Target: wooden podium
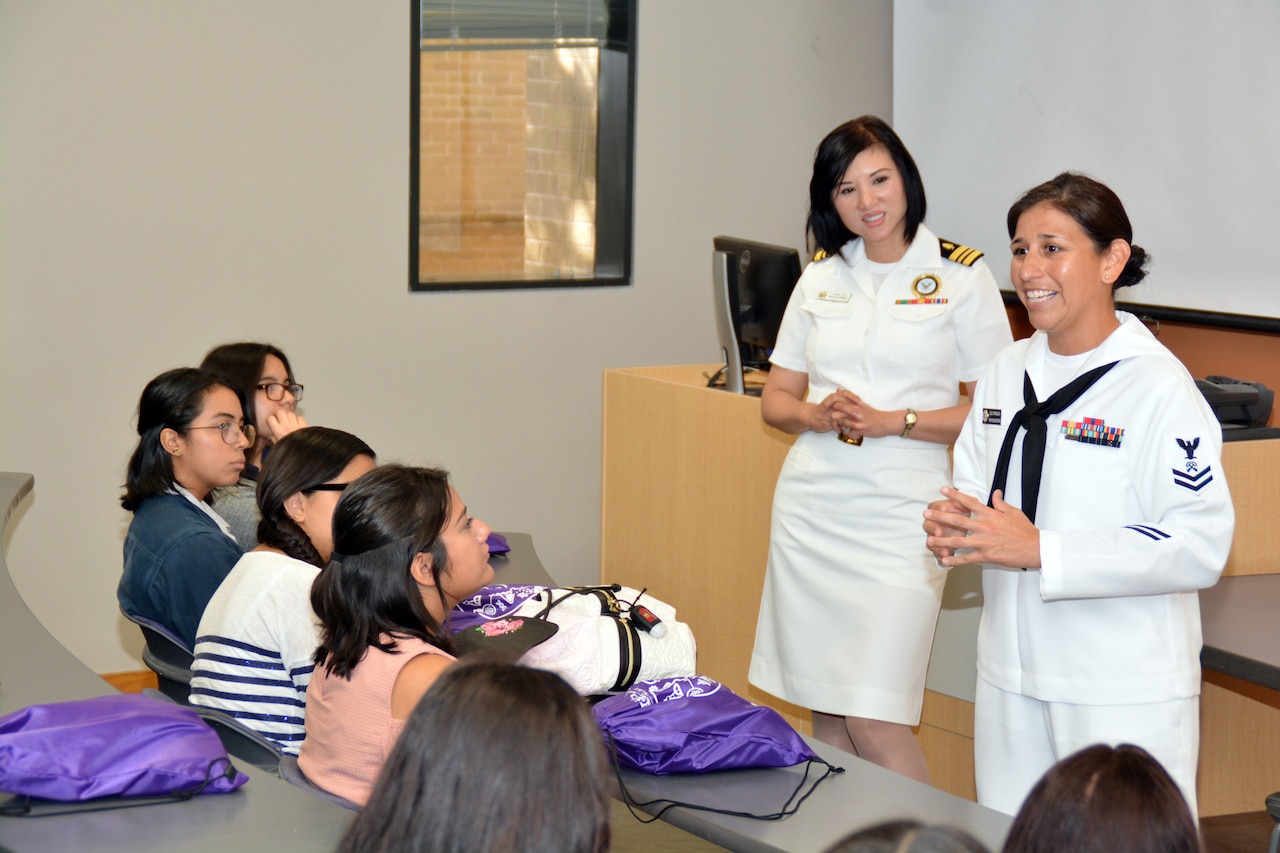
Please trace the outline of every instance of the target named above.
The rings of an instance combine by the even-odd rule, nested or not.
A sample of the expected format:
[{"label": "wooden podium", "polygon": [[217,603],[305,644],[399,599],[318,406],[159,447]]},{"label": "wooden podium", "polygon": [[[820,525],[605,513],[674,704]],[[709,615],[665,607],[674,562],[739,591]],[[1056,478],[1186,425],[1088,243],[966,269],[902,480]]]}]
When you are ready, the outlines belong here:
[{"label": "wooden podium", "polygon": [[[793,438],[763,424],[758,398],[705,387],[719,364],[605,370],[603,382],[602,529],[601,580],[644,589],[676,607],[698,640],[698,670],[753,701],[776,708],[800,731],[811,732],[808,712],[749,686],[747,677],[767,557],[772,495],[776,478]],[[1264,795],[1280,788],[1280,753],[1260,745],[1280,743],[1280,693],[1215,673],[1206,673],[1203,699],[1199,807],[1203,816],[1260,810]],[[1237,532],[1226,575],[1271,573],[1280,569],[1272,542],[1275,485],[1280,475],[1280,440],[1228,442],[1222,457],[1237,510]],[[917,732],[936,787],[973,799],[972,691],[926,689],[921,725]],[[976,642],[976,602],[966,622],[946,623],[946,601],[931,669],[932,682],[942,646],[971,650]],[[947,588],[974,581],[955,570]]]}]

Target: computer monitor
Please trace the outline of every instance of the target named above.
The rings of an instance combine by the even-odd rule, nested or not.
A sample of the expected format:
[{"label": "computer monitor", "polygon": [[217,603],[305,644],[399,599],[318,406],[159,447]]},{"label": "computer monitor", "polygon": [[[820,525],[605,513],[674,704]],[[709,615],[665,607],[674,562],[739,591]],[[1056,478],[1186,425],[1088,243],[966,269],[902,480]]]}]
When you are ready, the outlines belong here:
[{"label": "computer monitor", "polygon": [[795,249],[725,236],[714,237],[713,280],[718,334],[724,363],[724,389],[734,393],[746,393],[743,375],[745,369],[767,370],[778,332],[788,301],[801,272],[799,253]]}]

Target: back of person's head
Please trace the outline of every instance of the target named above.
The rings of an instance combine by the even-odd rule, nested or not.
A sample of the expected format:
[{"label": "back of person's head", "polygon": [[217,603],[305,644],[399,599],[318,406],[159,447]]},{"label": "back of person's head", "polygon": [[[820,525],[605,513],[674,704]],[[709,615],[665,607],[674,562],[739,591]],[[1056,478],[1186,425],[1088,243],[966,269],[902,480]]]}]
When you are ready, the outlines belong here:
[{"label": "back of person's head", "polygon": [[244,414],[246,423],[258,425],[255,403],[257,389],[267,356],[274,356],[280,360],[288,377],[292,379],[293,375],[288,358],[279,348],[267,343],[239,342],[217,346],[208,352],[201,363],[200,368],[218,374],[229,386],[238,390],[244,400]]},{"label": "back of person's head", "polygon": [[185,436],[193,421],[199,416],[209,392],[220,387],[231,387],[218,376],[210,372],[194,368],[177,368],[161,374],[150,381],[144,388],[137,409],[137,430],[139,442],[128,463],[124,495],[120,501],[126,510],[133,511],[147,498],[173,490],[175,483],[172,457],[161,444],[161,432],[167,428]]},{"label": "back of person's head", "polygon": [[1201,853],[1202,849],[1194,819],[1179,788],[1159,762],[1142,748],[1128,744],[1115,747],[1100,744],[1086,748],[1060,761],[1037,782],[1016,816],[1002,851],[1009,853]]},{"label": "back of person's head", "polygon": [[338,476],[358,455],[376,459],[374,452],[367,444],[355,436],[339,430],[322,427],[309,427],[290,434],[277,443],[265,462],[258,481],[256,497],[261,517],[257,532],[258,543],[278,548],[291,557],[323,568],[326,561],[301,526],[291,517],[288,504],[295,495],[306,495]]},{"label": "back of person's head", "polygon": [[467,853],[491,851],[522,853],[594,853],[608,849],[610,836],[606,757],[600,732],[583,699],[554,673],[488,660],[474,660],[450,666],[422,698],[407,721],[364,808],[340,844],[339,851],[431,851],[435,853]]},{"label": "back of person's head", "polygon": [[347,678],[371,645],[389,651],[393,644],[379,639],[382,634],[394,633],[422,639],[446,651],[454,650],[451,640],[424,603],[418,582],[410,572],[416,554],[429,553],[437,593],[441,588],[440,577],[448,574],[449,558],[441,534],[451,511],[448,475],[443,469],[385,465],[359,478],[343,492],[333,516],[334,551],[330,563],[321,571],[312,590],[312,605],[322,625],[322,640],[314,659],[331,673]]},{"label": "back of person's head", "polygon": [[844,123],[832,130],[820,143],[816,152],[810,186],[810,203],[807,227],[815,246],[830,255],[838,253],[841,247],[855,236],[844,224],[835,208],[834,193],[855,158],[865,150],[878,146],[887,149],[901,176],[907,203],[907,210],[904,222],[904,237],[908,244],[913,240],[926,215],[927,203],[923,182],[917,166],[903,142],[887,123],[875,116],[865,115]]},{"label": "back of person's head", "polygon": [[1130,244],[1130,258],[1112,286],[1112,290],[1137,284],[1145,278],[1149,256],[1143,248],[1133,244],[1133,228],[1123,204],[1114,191],[1104,184],[1086,175],[1064,171],[1052,179],[1030,189],[1011,206],[1007,214],[1007,227],[1010,238],[1014,239],[1019,218],[1036,205],[1046,204],[1071,217],[1090,239],[1096,251],[1104,252],[1116,238]]},{"label": "back of person's head", "polygon": [[916,820],[898,820],[883,823],[852,833],[828,848],[826,853],[990,853],[984,845],[963,830],[943,825],[926,825]]}]

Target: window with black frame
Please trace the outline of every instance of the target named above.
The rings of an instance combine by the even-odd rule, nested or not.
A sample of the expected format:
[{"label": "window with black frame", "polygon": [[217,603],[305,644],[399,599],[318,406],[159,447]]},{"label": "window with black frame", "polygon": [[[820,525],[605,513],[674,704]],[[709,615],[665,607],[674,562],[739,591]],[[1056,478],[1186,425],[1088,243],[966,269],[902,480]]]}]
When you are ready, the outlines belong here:
[{"label": "window with black frame", "polygon": [[615,285],[628,284],[631,275],[635,0],[414,0],[411,128],[410,289],[414,291]]}]

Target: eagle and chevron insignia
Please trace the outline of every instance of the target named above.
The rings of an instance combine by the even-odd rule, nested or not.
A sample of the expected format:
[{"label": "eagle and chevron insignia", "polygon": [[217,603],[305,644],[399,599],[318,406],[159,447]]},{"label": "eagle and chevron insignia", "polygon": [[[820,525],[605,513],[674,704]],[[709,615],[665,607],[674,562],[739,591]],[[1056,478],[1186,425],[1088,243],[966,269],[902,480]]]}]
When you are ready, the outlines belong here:
[{"label": "eagle and chevron insignia", "polygon": [[1201,468],[1195,455],[1200,443],[1200,437],[1190,439],[1174,438],[1177,444],[1185,456],[1183,461],[1184,471],[1172,467],[1173,481],[1175,485],[1198,492],[1213,481],[1212,467],[1208,466]]}]

